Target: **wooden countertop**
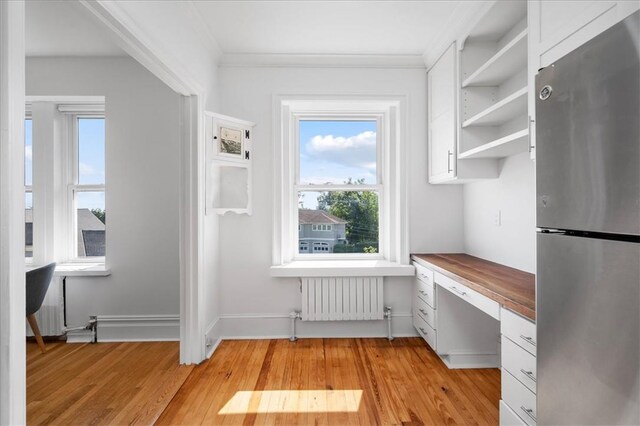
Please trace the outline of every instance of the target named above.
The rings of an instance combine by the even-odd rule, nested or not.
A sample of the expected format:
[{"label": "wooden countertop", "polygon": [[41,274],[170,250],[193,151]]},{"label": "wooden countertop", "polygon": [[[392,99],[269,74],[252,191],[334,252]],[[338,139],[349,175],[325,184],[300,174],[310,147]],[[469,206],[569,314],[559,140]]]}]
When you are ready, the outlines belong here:
[{"label": "wooden countertop", "polygon": [[411,258],[416,262],[462,283],[506,307],[530,319],[535,321],[535,275],[513,268],[465,254],[412,254]]}]

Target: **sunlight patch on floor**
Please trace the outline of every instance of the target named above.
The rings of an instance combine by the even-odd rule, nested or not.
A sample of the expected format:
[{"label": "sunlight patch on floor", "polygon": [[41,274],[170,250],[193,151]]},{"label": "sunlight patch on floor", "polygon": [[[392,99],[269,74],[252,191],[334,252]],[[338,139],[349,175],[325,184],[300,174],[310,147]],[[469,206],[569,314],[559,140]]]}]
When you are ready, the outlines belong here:
[{"label": "sunlight patch on floor", "polygon": [[301,413],[324,412],[357,412],[359,408],[363,390],[270,390],[268,391],[238,391],[222,408],[217,414],[223,415],[255,413]]}]

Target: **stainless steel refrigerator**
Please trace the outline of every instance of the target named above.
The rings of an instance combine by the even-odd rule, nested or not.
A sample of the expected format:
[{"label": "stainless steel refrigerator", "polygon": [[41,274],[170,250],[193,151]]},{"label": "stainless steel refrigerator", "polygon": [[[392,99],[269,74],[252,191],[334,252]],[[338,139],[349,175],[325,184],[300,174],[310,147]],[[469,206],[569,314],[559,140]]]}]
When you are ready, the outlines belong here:
[{"label": "stainless steel refrigerator", "polygon": [[537,225],[539,229],[537,237],[537,424],[551,425],[622,424],[640,424],[640,68],[640,13],[639,11],[538,73],[536,80],[536,133]]}]

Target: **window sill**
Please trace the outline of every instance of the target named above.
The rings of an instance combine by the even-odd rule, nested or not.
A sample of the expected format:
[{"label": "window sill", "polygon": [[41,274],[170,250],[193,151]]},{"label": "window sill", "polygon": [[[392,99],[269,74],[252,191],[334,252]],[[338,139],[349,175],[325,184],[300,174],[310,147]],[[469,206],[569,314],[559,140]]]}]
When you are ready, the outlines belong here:
[{"label": "window sill", "polygon": [[413,265],[405,265],[384,260],[306,260],[304,261],[294,261],[290,263],[271,267],[271,276],[276,277],[343,277],[356,276],[360,277],[365,276],[412,276],[416,273]]},{"label": "window sill", "polygon": [[57,265],[54,274],[56,276],[72,276],[76,277],[83,276],[108,276],[111,274],[111,270],[103,263],[62,263]]}]

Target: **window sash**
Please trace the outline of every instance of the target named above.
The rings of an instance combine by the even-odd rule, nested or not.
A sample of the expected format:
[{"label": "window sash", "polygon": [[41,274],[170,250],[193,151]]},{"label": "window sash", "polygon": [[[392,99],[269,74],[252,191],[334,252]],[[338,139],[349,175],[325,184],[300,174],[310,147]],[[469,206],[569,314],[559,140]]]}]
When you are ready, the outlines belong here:
[{"label": "window sash", "polygon": [[[378,244],[378,253],[332,253],[314,252],[310,244],[308,251],[300,253],[300,237],[299,232],[293,234],[295,239],[291,247],[298,248],[293,254],[293,260],[340,259],[346,260],[351,259],[369,259],[371,260],[384,259],[383,249],[384,243],[383,237],[384,211],[384,189],[383,185],[366,185],[375,188],[364,190],[361,186],[345,185],[339,187],[347,189],[335,189],[335,187],[327,185],[322,185],[321,188],[330,188],[318,190],[318,186],[313,185],[311,191],[318,192],[327,192],[344,191],[361,192],[366,191],[375,192],[378,198],[378,228],[377,232]],[[295,213],[291,226],[300,230],[300,226],[298,212],[298,205],[296,202],[295,209]],[[298,201],[298,191],[294,191],[290,199]],[[301,187],[306,187],[309,185],[305,185]]]},{"label": "window sash", "polygon": [[[77,113],[69,114],[70,125],[72,129],[71,135],[70,152],[68,157],[70,161],[67,167],[67,175],[69,180],[68,189],[68,210],[67,221],[69,225],[68,240],[68,252],[70,261],[80,263],[86,262],[90,263],[101,262],[105,262],[106,256],[79,256],[78,234],[77,223],[77,208],[76,197],[78,193],[85,192],[102,192],[106,194],[106,183],[102,184],[79,184],[79,150],[80,146],[79,133],[79,119],[105,119],[105,115],[93,113]],[[105,236],[106,234],[106,225],[105,227]]]},{"label": "window sash", "polygon": [[[382,114],[366,113],[352,113],[338,114],[333,112],[331,113],[298,113],[294,114],[294,122],[295,128],[293,140],[293,158],[295,162],[294,167],[295,174],[294,181],[294,185],[298,187],[330,187],[330,188],[347,186],[351,188],[356,187],[371,187],[383,185],[384,165],[383,121],[384,116]],[[312,184],[302,184],[300,178],[300,121],[376,121],[376,184],[353,184],[349,185],[335,184],[324,184],[320,185]]]},{"label": "window sash", "polygon": [[[298,207],[297,201],[299,192],[328,192],[341,191],[362,192],[366,191],[375,192],[378,198],[378,253],[329,253],[318,251],[314,252],[313,248],[310,244],[308,251],[301,253],[299,249],[299,233],[291,233],[294,239],[291,243],[291,247],[298,248],[293,254],[293,260],[338,259],[384,259],[383,253],[384,199],[385,188],[384,181],[384,140],[384,114],[372,113],[346,113],[342,114],[332,112],[328,113],[293,113],[294,118],[293,147],[293,169],[295,173],[291,199],[295,204],[294,208],[295,212],[291,227],[300,227],[297,211]],[[376,184],[302,184],[300,178],[300,121],[376,121]]]}]

